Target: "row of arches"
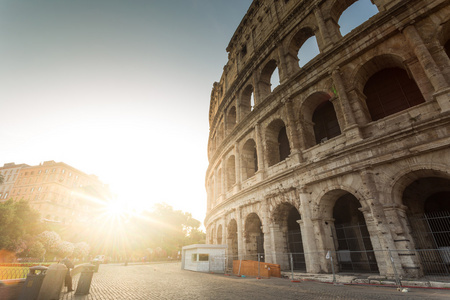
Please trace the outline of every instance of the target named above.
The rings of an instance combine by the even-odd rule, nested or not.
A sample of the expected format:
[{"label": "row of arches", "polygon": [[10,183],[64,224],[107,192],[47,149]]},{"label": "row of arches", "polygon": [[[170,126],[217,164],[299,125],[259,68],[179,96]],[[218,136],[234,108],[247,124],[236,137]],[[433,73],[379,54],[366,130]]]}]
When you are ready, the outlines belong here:
[{"label": "row of arches", "polygon": [[[248,139],[242,142],[239,150],[240,156],[231,155],[225,159],[224,168],[219,166],[216,173],[211,176],[217,178],[215,188],[212,184],[212,180],[210,178],[209,187],[212,201],[229,190],[237,183],[242,182],[255,175],[261,165],[261,169],[273,166],[287,159],[296,147],[301,151],[325,142],[341,135],[346,125],[339,101],[333,96],[326,92],[316,92],[304,100],[300,110],[303,114],[296,117],[297,122],[289,124],[286,117],[273,120],[262,130],[263,138],[258,141],[257,137]],[[385,68],[371,76],[367,81],[364,87],[364,93],[368,110],[371,120],[376,121],[423,103],[425,100],[414,80],[409,77],[404,69],[396,68]],[[259,157],[265,159],[264,165],[258,161]],[[226,176],[222,176],[222,169],[226,169]],[[256,147],[259,142],[263,143],[263,147]]]},{"label": "row of arches", "polygon": [[[211,223],[207,229],[209,243],[228,245],[228,255],[229,261],[240,259],[257,260],[278,263],[286,270],[290,269],[292,261],[294,269],[311,272],[331,272],[329,265],[322,257],[327,251],[331,251],[336,261],[336,266],[340,272],[388,273],[393,271],[386,261],[393,255],[398,269],[404,275],[418,276],[443,273],[447,267],[446,257],[438,254],[450,247],[450,175],[430,170],[423,170],[406,174],[398,181],[397,187],[401,186],[399,204],[396,209],[403,212],[389,217],[391,211],[388,206],[364,198],[361,194],[351,189],[332,189],[321,196],[317,203],[306,207],[300,205],[301,199],[296,198],[292,201],[278,201],[267,205],[275,207],[267,215],[261,209],[249,210],[240,218],[235,213],[225,218],[225,222],[218,220]],[[388,231],[397,232],[403,231],[401,235],[389,234],[381,235],[377,224],[382,222],[383,216],[373,217],[370,206],[384,206],[384,213],[378,210],[378,214],[384,214],[389,218]],[[394,252],[386,251],[385,245],[389,245],[388,249]],[[413,256],[405,254],[405,250],[409,251]],[[404,223],[403,214],[408,222]]]},{"label": "row of arches", "polygon": [[[396,53],[391,50],[388,54],[378,54],[360,65],[357,70],[345,70],[353,74],[351,81],[356,88],[354,94],[347,96],[352,104],[350,109],[354,111],[356,122],[361,125],[371,121],[375,121],[426,101],[431,97],[430,84],[417,79],[424,76],[411,68],[410,63],[405,61],[412,59],[403,53]],[[285,81],[296,73],[299,69],[288,70],[292,64],[298,64],[298,59],[293,60],[302,46],[315,31],[311,29],[301,27],[287,45],[288,53],[284,55],[276,51],[270,56],[260,69],[254,70],[257,74],[251,77],[227,108],[223,112],[223,118],[212,128],[209,144],[209,154],[211,158],[225,138],[232,133],[237,124],[243,121],[260,102],[273,92],[273,76],[279,72],[281,81]],[[333,78],[332,83],[328,89],[324,90],[327,100],[337,98],[341,103],[343,94],[348,87],[345,83],[343,87],[338,86]],[[318,135],[324,135],[319,139],[315,137],[315,144],[330,136],[335,132],[341,132],[346,124],[340,124],[339,131],[336,125],[339,119],[333,117],[332,121]],[[436,36],[445,36],[434,42],[441,45],[443,53],[447,53],[447,62],[450,45],[450,28],[443,32],[437,33]],[[351,1],[343,6],[344,11],[356,2]],[[316,125],[315,121],[308,117],[309,121]],[[326,47],[322,47],[321,52],[324,52]],[[434,90],[439,89],[434,83]],[[333,133],[322,133],[329,130]],[[284,44],[278,46],[284,48]]]}]

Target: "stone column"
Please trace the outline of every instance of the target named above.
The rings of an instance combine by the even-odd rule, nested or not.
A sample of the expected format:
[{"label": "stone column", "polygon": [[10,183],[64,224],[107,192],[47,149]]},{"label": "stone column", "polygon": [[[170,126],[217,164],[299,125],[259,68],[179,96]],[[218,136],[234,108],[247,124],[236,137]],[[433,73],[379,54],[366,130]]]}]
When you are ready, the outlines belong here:
[{"label": "stone column", "polygon": [[236,93],[235,98],[236,96],[236,123],[238,124],[242,119],[242,115],[241,101],[241,97],[240,93]]},{"label": "stone column", "polygon": [[442,111],[446,111],[450,110],[450,89],[443,75],[421,38],[414,25],[409,25],[403,29],[403,33],[410,46],[413,50],[421,65],[426,75],[433,87],[435,91],[434,97],[438,103]]},{"label": "stone column", "polygon": [[287,80],[289,79],[289,71],[286,60],[285,56],[286,56],[284,45],[283,46],[282,42],[278,42],[277,44],[278,56],[279,60],[279,64],[278,66],[279,70],[280,84],[282,84]]},{"label": "stone column", "polygon": [[261,124],[257,123],[255,126],[256,143],[258,160],[258,169],[257,173],[258,179],[263,179],[265,175],[265,157],[264,144],[261,131]]},{"label": "stone column", "polygon": [[[388,224],[389,224],[384,212],[382,205],[379,200],[381,198],[376,183],[372,169],[366,169],[361,171],[361,177],[366,189],[366,198],[367,206],[366,210],[360,209],[363,213],[365,217],[367,226],[374,249],[377,262],[379,269],[381,275],[386,275],[390,277],[394,277],[394,270],[390,261],[390,256],[388,250],[396,250],[393,237]],[[402,265],[398,253],[391,253],[395,262],[397,272],[401,275],[402,269]]]},{"label": "stone column", "polygon": [[322,14],[321,10],[318,5],[317,5],[314,10],[314,14],[321,34],[322,43],[324,48],[320,50],[325,51],[332,43],[329,33],[324,20]]},{"label": "stone column", "polygon": [[338,94],[340,107],[344,118],[344,126],[343,130],[349,139],[350,140],[358,140],[362,139],[362,135],[358,126],[355,120],[354,112],[353,111],[349,100],[347,94],[345,86],[342,77],[340,73],[339,68],[336,68],[332,73],[332,78],[336,89]]},{"label": "stone column", "polygon": [[241,171],[242,173],[241,166],[241,158],[240,154],[239,147],[238,143],[235,143],[234,147],[235,159],[235,172],[236,188],[236,192],[240,190],[241,188],[242,176]]},{"label": "stone column", "polygon": [[238,255],[239,259],[244,259],[245,255],[244,238],[245,230],[244,225],[242,221],[241,211],[241,207],[239,207],[235,209],[236,221],[237,225],[237,229],[238,249]]},{"label": "stone column", "polygon": [[260,103],[261,99],[259,83],[259,77],[255,71],[252,75],[253,94],[254,103],[254,107],[255,107]]},{"label": "stone column", "polygon": [[289,259],[286,244],[286,240],[281,229],[279,224],[269,224],[270,239],[270,243],[272,246],[271,259],[270,263],[280,264],[281,269],[289,269]]},{"label": "stone column", "polygon": [[307,190],[307,189],[303,187],[299,190],[300,202],[300,208],[301,220],[296,221],[300,226],[301,233],[302,237],[303,247],[305,255],[306,267],[308,273],[318,273],[321,271],[320,264],[318,264],[319,259],[318,255],[318,251],[316,243],[314,225],[311,218],[310,205],[310,195]]},{"label": "stone column", "polygon": [[291,158],[295,158],[297,162],[302,162],[303,160],[301,149],[301,144],[298,131],[297,128],[297,123],[293,113],[292,99],[287,99],[289,100],[284,101],[284,107],[287,118],[287,130],[290,142],[292,146],[291,153]]}]

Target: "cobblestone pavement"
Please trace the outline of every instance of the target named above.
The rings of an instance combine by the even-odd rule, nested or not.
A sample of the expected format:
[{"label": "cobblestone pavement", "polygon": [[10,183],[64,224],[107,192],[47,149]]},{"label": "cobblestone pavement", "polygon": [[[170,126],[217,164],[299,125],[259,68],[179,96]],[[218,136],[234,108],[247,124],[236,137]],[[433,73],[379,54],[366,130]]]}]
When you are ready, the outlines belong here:
[{"label": "cobblestone pavement", "polygon": [[[89,296],[74,295],[74,292],[62,294],[61,300],[84,300],[99,299],[103,300],[116,299],[124,300],[135,299],[280,299],[450,299],[450,290],[421,289],[410,289],[408,293],[402,293],[391,287],[336,285],[307,281],[299,283],[292,282],[288,279],[274,278],[269,279],[243,278],[218,274],[203,273],[181,270],[179,263],[165,263],[167,264],[127,265],[109,264],[100,266],[99,272],[94,274]],[[74,277],[75,290],[79,275]]]}]

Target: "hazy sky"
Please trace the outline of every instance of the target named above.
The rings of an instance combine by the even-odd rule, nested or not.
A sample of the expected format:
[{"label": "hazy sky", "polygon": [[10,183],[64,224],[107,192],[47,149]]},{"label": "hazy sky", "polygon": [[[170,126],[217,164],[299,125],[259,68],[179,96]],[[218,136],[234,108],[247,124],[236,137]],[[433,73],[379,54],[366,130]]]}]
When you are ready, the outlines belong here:
[{"label": "hazy sky", "polygon": [[0,164],[11,162],[35,165],[47,160],[62,161],[88,174],[95,174],[115,192],[121,200],[130,204],[150,207],[157,202],[166,202],[177,209],[192,212],[195,218],[203,222],[206,209],[206,196],[204,178],[207,165],[208,114],[211,89],[214,81],[219,81],[227,59],[226,46],[250,5],[250,0],[0,0]]}]

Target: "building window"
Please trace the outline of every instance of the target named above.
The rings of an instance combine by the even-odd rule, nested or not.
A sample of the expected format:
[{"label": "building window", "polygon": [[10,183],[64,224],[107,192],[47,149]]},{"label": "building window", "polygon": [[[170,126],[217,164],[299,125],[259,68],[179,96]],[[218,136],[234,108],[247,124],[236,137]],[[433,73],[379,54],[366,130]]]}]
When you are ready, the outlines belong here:
[{"label": "building window", "polygon": [[199,257],[198,261],[209,261],[209,254],[199,254],[198,257]]},{"label": "building window", "polygon": [[57,170],[55,169],[56,168],[52,169],[52,173],[53,173]]},{"label": "building window", "polygon": [[45,173],[48,173],[49,170],[47,169],[46,168]]}]

